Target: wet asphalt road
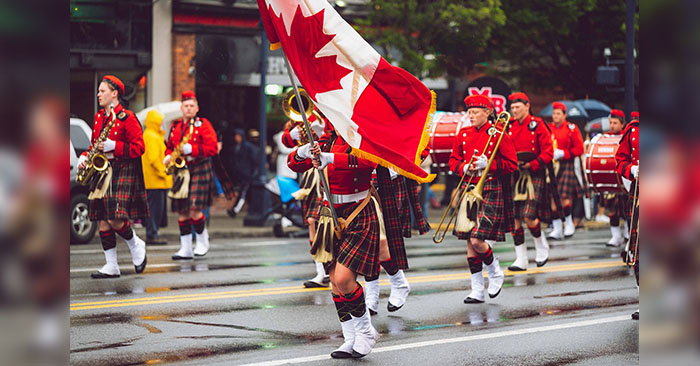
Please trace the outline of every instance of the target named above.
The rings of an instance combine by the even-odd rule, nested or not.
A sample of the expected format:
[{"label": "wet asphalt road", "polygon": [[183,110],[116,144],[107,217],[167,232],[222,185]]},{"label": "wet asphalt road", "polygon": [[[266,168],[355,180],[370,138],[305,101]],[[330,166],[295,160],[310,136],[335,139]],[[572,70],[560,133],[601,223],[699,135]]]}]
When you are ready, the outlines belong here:
[{"label": "wet asphalt road", "polygon": [[[449,236],[442,245],[435,245],[428,236],[407,240],[410,269],[406,274],[413,289],[405,306],[397,312],[387,313],[386,307],[389,291],[388,277],[383,273],[381,279],[380,313],[372,319],[382,336],[373,353],[359,361],[331,360],[328,354],[343,341],[339,324],[328,290],[302,288],[301,283],[315,274],[306,241],[298,239],[216,239],[205,258],[175,264],[169,256],[177,250],[177,245],[149,247],[149,265],[143,274],[134,274],[127,247],[122,241],[117,244],[122,278],[107,280],[91,280],[88,275],[103,264],[104,259],[99,245],[71,246],[70,360],[73,365],[125,365],[170,364],[194,365],[285,364],[338,365],[358,362],[369,365],[622,365],[638,363],[638,323],[628,317],[639,305],[632,271],[622,265],[618,251],[604,247],[609,231],[578,232],[572,239],[562,242],[551,242],[550,262],[544,267],[534,271],[534,250],[531,238],[527,239],[531,259],[529,272],[507,275],[503,291],[498,297],[479,305],[463,305],[468,286],[465,244]],[[512,244],[498,243],[493,250],[506,268],[514,258]]]}]

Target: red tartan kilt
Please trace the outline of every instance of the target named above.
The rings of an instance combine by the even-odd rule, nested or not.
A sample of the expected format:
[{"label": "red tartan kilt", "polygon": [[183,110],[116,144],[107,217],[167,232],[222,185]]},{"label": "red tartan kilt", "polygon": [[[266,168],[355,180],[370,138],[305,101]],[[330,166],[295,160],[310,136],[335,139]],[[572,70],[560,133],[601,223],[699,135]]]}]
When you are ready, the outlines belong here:
[{"label": "red tartan kilt", "polygon": [[103,199],[89,201],[89,217],[92,221],[116,219],[141,219],[149,217],[149,213],[144,182],[143,172],[141,164],[141,158],[134,159],[123,159],[110,161],[112,169],[111,191],[108,189]]},{"label": "red tartan kilt", "polygon": [[471,238],[475,238],[483,240],[505,241],[505,234],[513,231],[514,224],[512,190],[507,182],[507,189],[503,189],[503,181],[509,181],[510,177],[503,179],[488,179],[484,185],[482,208],[479,212],[476,220],[477,224],[469,233],[461,232],[454,232],[459,239],[465,240]]},{"label": "red tartan kilt", "polygon": [[575,165],[574,160],[563,161],[563,160],[559,162],[559,169],[557,177],[557,187],[562,199],[574,199],[582,197],[583,191],[579,183],[575,173]]},{"label": "red tartan kilt", "polygon": [[[336,242],[334,246],[334,254],[335,262],[340,263],[349,269],[356,273],[367,276],[374,276],[379,275],[379,224],[374,204],[371,200],[365,207],[353,220],[343,233],[342,239]],[[335,209],[339,217],[348,217],[361,202],[340,206]]]},{"label": "red tartan kilt", "polygon": [[[546,183],[545,168],[535,172],[531,172],[532,181],[534,190],[534,197],[530,197],[524,201],[514,201],[514,218],[519,219],[526,218],[532,220],[539,219],[543,222],[551,222],[551,207],[548,199],[548,187]],[[511,185],[515,193],[515,184],[519,177],[519,169],[512,174]]]},{"label": "red tartan kilt", "polygon": [[629,196],[626,194],[615,194],[611,197],[605,198],[605,194],[601,194],[601,205],[607,210],[610,216],[618,216],[623,219],[626,219],[628,216],[629,210],[628,206],[629,204]]},{"label": "red tartan kilt", "polygon": [[211,158],[207,158],[195,163],[188,163],[187,168],[190,174],[189,190],[187,199],[172,199],[171,206],[172,212],[183,212],[192,209],[204,209],[211,206],[214,187],[213,175],[214,175]]},{"label": "red tartan kilt", "polygon": [[301,201],[302,209],[303,214],[304,212],[305,224],[309,225],[306,219],[311,218],[318,220],[319,218],[319,209],[323,201],[323,198],[314,194],[313,192]]}]

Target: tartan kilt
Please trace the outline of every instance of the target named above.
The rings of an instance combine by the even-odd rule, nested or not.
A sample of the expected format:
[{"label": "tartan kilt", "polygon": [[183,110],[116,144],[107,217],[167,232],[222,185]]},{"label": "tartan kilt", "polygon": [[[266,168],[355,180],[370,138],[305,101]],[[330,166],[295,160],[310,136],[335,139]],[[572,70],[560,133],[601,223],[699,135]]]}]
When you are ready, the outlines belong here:
[{"label": "tartan kilt", "polygon": [[301,201],[302,211],[304,215],[304,222],[308,225],[307,219],[312,218],[318,220],[319,218],[319,210],[321,205],[323,201],[323,197],[315,195],[312,189],[312,193],[311,193]]},{"label": "tartan kilt", "polygon": [[[334,252],[334,262],[340,263],[352,271],[359,274],[367,276],[374,276],[379,275],[379,224],[375,206],[372,202],[369,202],[344,231],[341,240],[337,240],[333,248]],[[356,207],[360,205],[361,201],[355,203],[343,205],[336,207],[336,212],[339,217],[346,217],[350,215]]]},{"label": "tartan kilt", "polygon": [[469,232],[459,232],[455,231],[455,235],[460,239],[464,240],[472,238],[486,240],[505,241],[505,234],[514,230],[514,212],[512,191],[510,182],[511,176],[506,176],[487,180],[483,189],[483,200],[481,209],[477,215],[476,226]]},{"label": "tartan kilt", "polygon": [[626,219],[629,213],[630,195],[622,193],[624,194],[618,193],[609,195],[604,193],[600,195],[602,202],[602,206],[607,210],[610,216],[618,216],[622,219]]},{"label": "tartan kilt", "polygon": [[421,203],[419,201],[419,194],[418,190],[419,186],[419,183],[413,180],[406,178],[405,181],[409,196],[410,199],[405,204],[411,204],[415,215],[418,227],[419,235],[422,235],[430,231],[431,229],[430,225],[425,215],[427,214],[422,211]]},{"label": "tartan kilt", "polygon": [[[534,190],[534,196],[524,201],[514,201],[514,217],[517,219],[526,219],[534,220],[539,218],[541,222],[550,222],[552,218],[551,215],[551,209],[548,192],[549,188],[546,182],[546,168],[543,168],[535,172],[531,172],[532,182]],[[515,191],[515,184],[519,177],[520,171],[517,170],[512,174],[511,185]]]},{"label": "tartan kilt", "polygon": [[103,199],[89,201],[89,217],[92,221],[116,219],[143,219],[149,217],[149,211],[141,161],[141,157],[133,159],[123,159],[111,161],[112,173],[111,187],[107,191]]},{"label": "tartan kilt", "polygon": [[575,165],[574,160],[561,160],[559,163],[559,170],[557,176],[557,188],[562,199],[575,199],[581,197],[583,192],[575,173]]},{"label": "tartan kilt", "polygon": [[[387,240],[391,258],[397,265],[399,269],[405,270],[409,268],[403,235],[402,219],[399,213],[399,206],[404,204],[400,199],[399,191],[401,190],[403,178],[399,177],[392,180],[386,168],[381,167],[377,167],[377,176],[374,182],[380,197],[380,203]],[[380,169],[384,170],[382,173]]]},{"label": "tartan kilt", "polygon": [[213,193],[215,188],[215,183],[213,177],[214,173],[211,158],[206,158],[196,162],[187,164],[187,170],[189,168],[190,178],[188,198],[184,199],[172,199],[171,208],[171,212],[183,212],[192,209],[204,209],[211,206]]},{"label": "tartan kilt", "polygon": [[399,215],[402,233],[403,237],[411,238],[411,216],[409,200],[407,188],[403,181],[404,181],[403,177],[398,177],[391,182],[396,197],[396,201],[398,205]]}]

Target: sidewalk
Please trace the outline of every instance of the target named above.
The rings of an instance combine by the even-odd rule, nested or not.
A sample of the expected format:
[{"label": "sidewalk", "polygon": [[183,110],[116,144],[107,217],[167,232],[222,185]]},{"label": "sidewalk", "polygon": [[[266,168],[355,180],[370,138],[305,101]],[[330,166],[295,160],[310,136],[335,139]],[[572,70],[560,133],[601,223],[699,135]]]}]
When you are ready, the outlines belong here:
[{"label": "sidewalk", "polygon": [[[234,218],[228,217],[226,210],[231,204],[224,199],[216,196],[210,209],[210,218],[208,226],[208,230],[210,238],[247,238],[270,237],[274,236],[272,226],[262,227],[248,227],[244,226],[244,220],[247,215],[247,206]],[[170,242],[175,242],[179,241],[178,215],[172,212],[168,212],[168,227],[160,228],[159,234]],[[146,236],[145,228],[136,228],[137,234],[145,240]]]}]

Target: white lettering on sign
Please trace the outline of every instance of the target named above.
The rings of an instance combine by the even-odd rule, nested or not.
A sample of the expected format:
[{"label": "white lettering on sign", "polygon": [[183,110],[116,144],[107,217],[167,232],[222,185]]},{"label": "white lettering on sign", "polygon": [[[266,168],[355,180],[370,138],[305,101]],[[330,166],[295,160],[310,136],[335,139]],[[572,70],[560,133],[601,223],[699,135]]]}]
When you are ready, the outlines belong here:
[{"label": "white lettering on sign", "polygon": [[494,104],[494,108],[497,115],[498,114],[505,110],[506,102],[506,97],[501,95],[493,94],[492,87],[487,86],[482,88],[474,87],[468,87],[468,95],[482,95],[487,96],[492,99]]},{"label": "white lettering on sign", "polygon": [[598,150],[599,153],[614,153],[616,148],[614,147],[599,147]]},{"label": "white lettering on sign", "polygon": [[284,57],[276,57],[272,56],[268,58],[268,63],[267,73],[270,74],[280,75],[287,74],[287,72]]}]

